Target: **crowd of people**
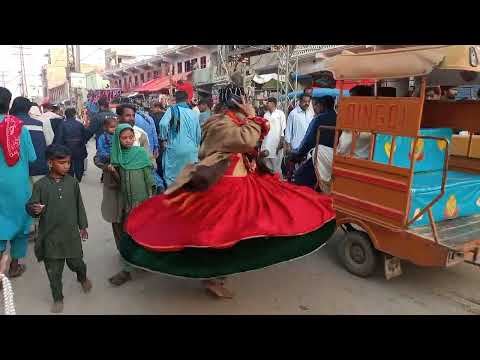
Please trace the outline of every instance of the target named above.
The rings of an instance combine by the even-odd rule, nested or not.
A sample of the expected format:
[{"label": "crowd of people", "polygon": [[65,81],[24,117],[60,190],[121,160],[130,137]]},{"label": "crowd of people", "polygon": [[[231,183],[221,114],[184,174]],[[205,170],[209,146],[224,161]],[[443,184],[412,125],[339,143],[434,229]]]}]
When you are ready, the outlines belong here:
[{"label": "crowd of people", "polygon": [[[192,105],[188,92],[180,90],[175,93],[175,104],[166,109],[155,103],[150,112],[137,109],[133,104],[119,104],[114,113],[105,97],[98,100],[99,112],[93,115],[86,126],[77,119],[75,108],[68,108],[62,113],[52,104],[37,105],[22,97],[15,98],[11,104],[11,92],[0,87],[0,221],[0,253],[4,253],[9,241],[11,262],[6,272],[12,278],[20,276],[27,270],[21,260],[27,256],[28,240],[32,233],[32,217],[34,223],[35,257],[45,265],[53,299],[52,312],[63,312],[62,275],[65,262],[75,274],[83,290],[88,293],[92,287],[83,258],[82,241],[88,238],[88,222],[80,187],[84,175],[88,141],[94,137],[96,149],[94,164],[102,170],[103,197],[100,206],[103,219],[112,224],[112,234],[123,261],[121,269],[108,280],[112,285],[119,286],[131,280],[135,267],[152,271],[202,280],[206,289],[216,296],[229,298],[234,295],[225,288],[225,276],[270,265],[302,256],[319,248],[334,231],[334,213],[328,193],[335,131],[321,131],[316,170],[312,161],[319,126],[336,127],[335,99],[329,96],[313,98],[311,89],[306,89],[296,106],[287,115],[279,109],[275,98],[267,99],[263,117],[245,100],[242,88],[231,84],[221,91],[220,102],[211,110],[211,101],[207,99]],[[338,143],[343,152],[348,152],[352,141],[352,135],[344,131]],[[371,96],[369,87],[359,86],[351,90],[351,95]],[[366,133],[364,146],[357,141],[356,150],[362,158],[370,137]]]}]

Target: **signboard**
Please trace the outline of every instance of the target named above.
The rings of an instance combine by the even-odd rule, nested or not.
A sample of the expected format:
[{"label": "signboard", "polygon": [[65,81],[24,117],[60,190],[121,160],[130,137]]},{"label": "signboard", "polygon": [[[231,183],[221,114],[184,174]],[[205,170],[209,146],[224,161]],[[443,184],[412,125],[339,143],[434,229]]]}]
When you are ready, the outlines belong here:
[{"label": "signboard", "polygon": [[385,133],[400,136],[416,136],[418,132],[422,105],[421,101],[417,98],[379,98],[356,96],[343,98],[339,104],[339,113],[336,126],[341,129],[353,129],[359,131]]},{"label": "signboard", "polygon": [[86,75],[82,73],[72,73],[74,72],[70,73],[70,79],[71,87],[74,88],[82,88],[82,89],[86,88]]}]

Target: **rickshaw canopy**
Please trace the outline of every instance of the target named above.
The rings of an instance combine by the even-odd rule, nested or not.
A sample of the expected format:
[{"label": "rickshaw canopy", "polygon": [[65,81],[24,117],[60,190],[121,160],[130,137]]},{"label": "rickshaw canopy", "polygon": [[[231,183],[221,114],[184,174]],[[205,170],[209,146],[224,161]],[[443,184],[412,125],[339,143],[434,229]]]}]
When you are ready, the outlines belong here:
[{"label": "rickshaw canopy", "polygon": [[479,61],[480,47],[476,45],[437,45],[433,46],[422,46],[407,48],[386,50],[367,53],[354,54],[350,52],[346,52],[331,58],[324,60],[325,70],[332,72],[336,80],[352,80],[373,79],[377,80],[390,79],[396,79],[420,76],[427,76],[427,84],[432,85],[449,85],[454,86],[468,84],[480,83],[480,68]]}]

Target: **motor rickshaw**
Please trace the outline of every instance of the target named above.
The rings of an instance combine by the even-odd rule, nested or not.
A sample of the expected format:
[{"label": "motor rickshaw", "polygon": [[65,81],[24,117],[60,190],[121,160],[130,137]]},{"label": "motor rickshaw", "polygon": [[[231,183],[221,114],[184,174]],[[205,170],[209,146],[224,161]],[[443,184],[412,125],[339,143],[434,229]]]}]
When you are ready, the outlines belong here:
[{"label": "motor rickshaw", "polygon": [[[362,54],[343,53],[325,61],[325,69],[332,72],[336,80],[354,80],[397,81],[403,79],[414,79],[419,90],[416,97],[378,96],[376,84],[374,96],[343,96],[340,91],[336,127],[329,130],[335,132],[333,155],[331,190],[338,227],[344,230],[344,235],[338,243],[338,253],[347,270],[356,275],[364,277],[372,275],[383,256],[385,274],[388,279],[401,274],[401,259],[420,266],[435,267],[446,267],[465,262],[480,265],[480,136],[474,134],[480,133],[480,101],[450,101],[425,99],[427,86],[455,86],[480,83],[479,46],[452,46],[438,45],[380,51]],[[367,159],[355,157],[355,147],[359,134],[370,136],[370,152]],[[340,134],[345,131],[352,132],[351,152],[340,154],[337,150]],[[317,132],[317,145],[313,156],[317,179],[321,181],[318,170],[318,144],[320,132],[330,127],[321,126]],[[468,131],[469,135],[455,135],[460,130]]]}]

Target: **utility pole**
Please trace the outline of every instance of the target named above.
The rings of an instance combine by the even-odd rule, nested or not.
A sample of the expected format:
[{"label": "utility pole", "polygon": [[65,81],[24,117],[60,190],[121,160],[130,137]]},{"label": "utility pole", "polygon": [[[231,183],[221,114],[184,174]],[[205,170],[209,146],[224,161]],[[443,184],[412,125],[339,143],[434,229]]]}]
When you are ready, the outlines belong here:
[{"label": "utility pole", "polygon": [[67,57],[67,66],[66,70],[67,80],[67,88],[68,98],[71,104],[74,101],[77,113],[80,117],[82,108],[80,92],[78,88],[72,88],[71,77],[72,72],[80,73],[81,70],[80,65],[80,45],[66,45]]},{"label": "utility pole", "polygon": [[21,72],[22,96],[27,97],[28,97],[28,89],[26,79],[25,67],[24,60],[24,49],[23,45],[20,45],[19,47],[19,51]]},{"label": "utility pole", "polygon": [[66,45],[66,72],[67,84],[66,82],[67,88],[67,96],[69,101],[71,101],[71,78],[70,74],[74,66],[73,61],[73,54],[69,45]]},{"label": "utility pole", "polygon": [[[80,45],[75,45],[74,62],[75,70],[76,74],[81,72],[81,68],[80,59],[81,61],[80,54]],[[75,89],[75,100],[77,113],[80,118],[81,116],[82,108],[81,89]]]}]

